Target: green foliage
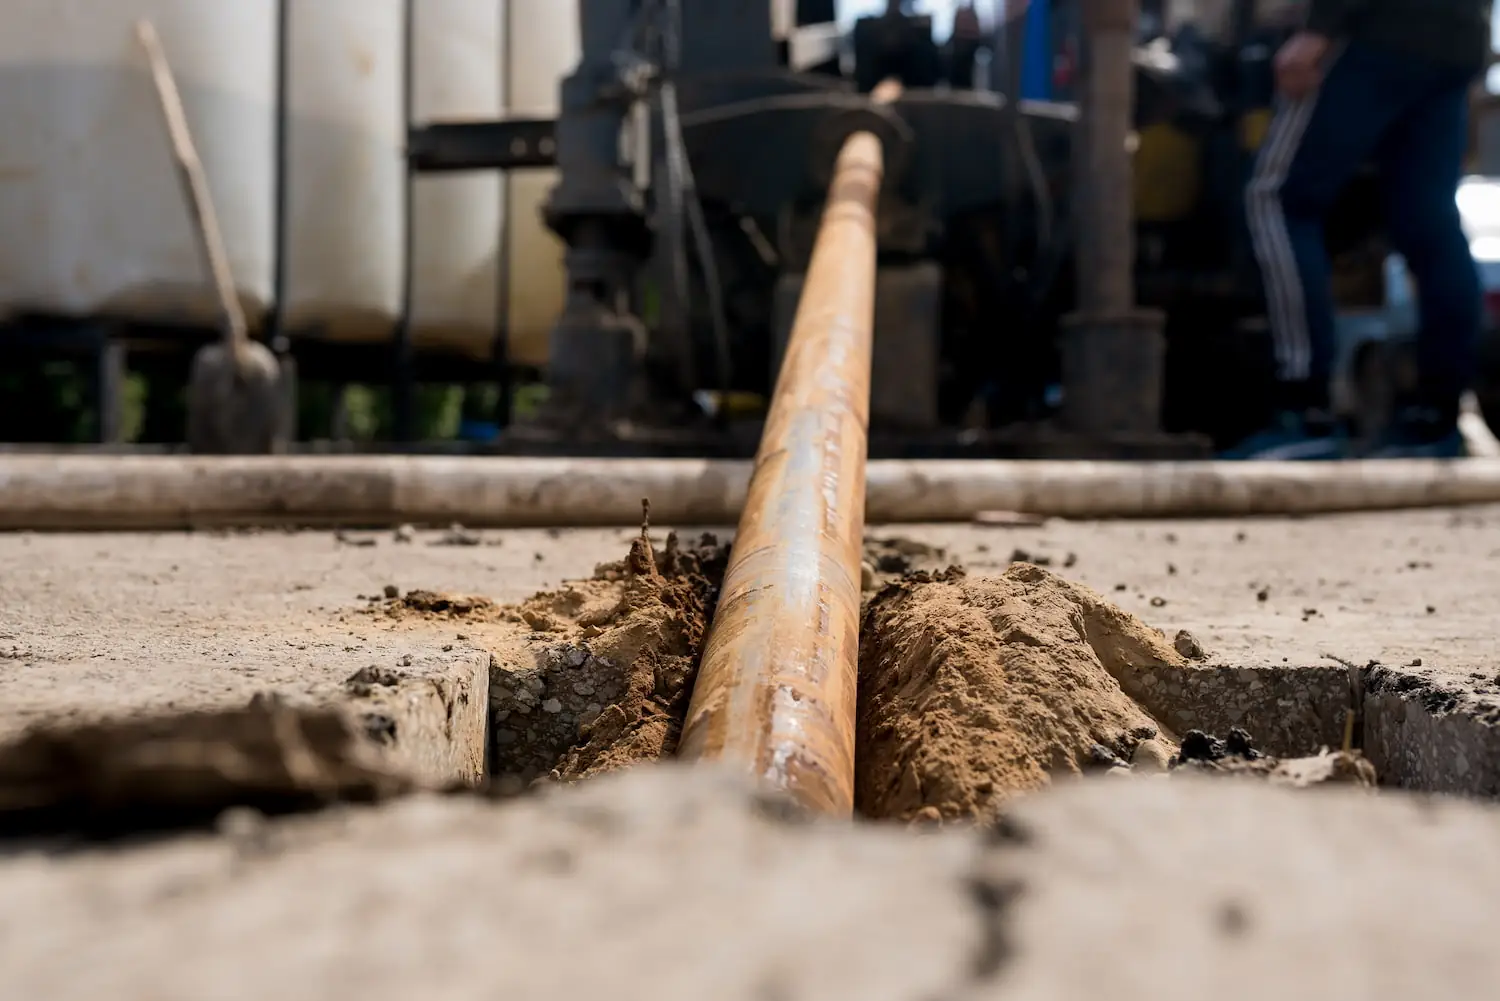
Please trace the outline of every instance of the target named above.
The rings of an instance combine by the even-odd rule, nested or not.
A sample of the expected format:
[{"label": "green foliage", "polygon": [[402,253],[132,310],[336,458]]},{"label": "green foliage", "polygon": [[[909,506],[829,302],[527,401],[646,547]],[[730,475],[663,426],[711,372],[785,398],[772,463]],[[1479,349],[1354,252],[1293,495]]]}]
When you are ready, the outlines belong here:
[{"label": "green foliage", "polygon": [[[85,443],[98,441],[99,420],[91,363],[62,359],[0,371],[0,441],[32,443]],[[336,438],[335,418],[343,401],[343,433],[349,440],[368,443],[395,440],[392,393],[388,386],[302,382],[298,388],[298,438],[304,440]],[[122,431],[127,442],[181,443],[185,437],[185,374],[179,371],[151,369],[127,374]],[[415,388],[416,436],[423,441],[450,440],[457,436],[462,419],[495,420],[499,397],[498,386],[483,384],[466,387],[451,385],[421,385]],[[518,386],[513,398],[513,413],[521,419],[535,415],[547,395],[541,383]]]}]

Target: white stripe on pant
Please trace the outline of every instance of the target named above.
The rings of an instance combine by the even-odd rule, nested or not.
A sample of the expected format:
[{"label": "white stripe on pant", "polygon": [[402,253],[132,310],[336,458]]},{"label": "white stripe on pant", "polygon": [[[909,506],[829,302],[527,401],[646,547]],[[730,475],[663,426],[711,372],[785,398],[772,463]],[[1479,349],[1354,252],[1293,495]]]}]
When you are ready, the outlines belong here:
[{"label": "white stripe on pant", "polygon": [[[1281,192],[1314,113],[1319,95],[1317,91],[1301,99],[1280,103],[1264,141],[1245,198],[1250,235],[1266,289],[1268,318],[1272,333],[1279,378],[1284,381],[1304,381],[1311,375],[1312,351],[1304,291],[1294,249],[1287,228]],[[1324,78],[1341,53],[1342,46],[1328,58]]]}]

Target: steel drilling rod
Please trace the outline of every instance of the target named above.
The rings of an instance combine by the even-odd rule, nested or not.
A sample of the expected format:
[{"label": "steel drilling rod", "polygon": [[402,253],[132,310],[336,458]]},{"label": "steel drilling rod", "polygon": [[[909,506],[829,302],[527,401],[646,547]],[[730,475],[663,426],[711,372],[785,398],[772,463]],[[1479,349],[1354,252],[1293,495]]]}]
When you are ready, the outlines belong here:
[{"label": "steel drilling rod", "polygon": [[[679,753],[689,759],[718,760],[743,768],[813,811],[849,815],[853,805],[853,751],[871,353],[876,265],[876,206],[885,168],[880,141],[870,132],[855,132],[840,151],[782,367],[777,380],[718,605],[691,702]],[[891,99],[900,90],[887,87],[877,99]]]}]

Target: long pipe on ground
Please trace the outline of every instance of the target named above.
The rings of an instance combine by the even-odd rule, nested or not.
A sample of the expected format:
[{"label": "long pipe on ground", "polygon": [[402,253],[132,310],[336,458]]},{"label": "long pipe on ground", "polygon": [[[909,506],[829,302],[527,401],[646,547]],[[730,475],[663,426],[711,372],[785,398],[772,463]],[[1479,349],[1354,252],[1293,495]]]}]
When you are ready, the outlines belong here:
[{"label": "long pipe on ground", "polygon": [[[641,498],[650,498],[653,521],[659,525],[721,527],[735,524],[744,509],[752,465],[743,461],[679,459],[603,459],[403,456],[301,456],[247,457],[0,455],[0,530],[171,530],[220,527],[449,525],[505,528],[639,525]],[[1500,503],[1500,458],[1374,461],[1324,463],[1020,461],[1000,460],[878,460],[867,463],[865,521],[874,524],[966,521],[983,511],[1014,511],[1069,518],[1176,518],[1312,514]]]},{"label": "long pipe on ground", "polygon": [[[876,266],[876,206],[885,168],[880,140],[867,131],[846,138],[838,157],[784,359],[776,383],[712,626],[705,647],[678,751],[683,758],[726,762],[815,811],[847,816],[853,809],[854,730],[869,397]],[[884,84],[875,100],[890,100],[898,89]]]}]

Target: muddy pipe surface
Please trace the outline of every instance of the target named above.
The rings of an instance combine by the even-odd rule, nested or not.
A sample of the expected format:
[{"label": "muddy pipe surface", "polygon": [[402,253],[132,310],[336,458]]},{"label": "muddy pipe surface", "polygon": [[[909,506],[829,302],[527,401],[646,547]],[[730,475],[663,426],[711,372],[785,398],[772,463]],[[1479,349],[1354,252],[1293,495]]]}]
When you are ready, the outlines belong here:
[{"label": "muddy pipe surface", "polygon": [[744,770],[813,811],[846,816],[852,812],[857,644],[876,258],[875,207],[883,175],[882,149],[876,136],[861,131],[847,139],[839,155],[784,360],[775,387],[732,552],[684,728],[679,754],[690,759],[721,761]]}]

